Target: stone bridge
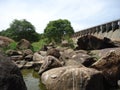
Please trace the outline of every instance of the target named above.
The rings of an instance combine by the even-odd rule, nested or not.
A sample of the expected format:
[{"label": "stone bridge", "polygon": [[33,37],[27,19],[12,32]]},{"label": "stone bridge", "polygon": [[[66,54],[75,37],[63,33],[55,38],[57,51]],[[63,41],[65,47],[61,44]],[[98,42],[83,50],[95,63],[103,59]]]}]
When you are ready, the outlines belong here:
[{"label": "stone bridge", "polygon": [[120,41],[120,19],[117,20],[109,22],[96,26],[89,28],[76,32],[75,33],[72,37],[73,41],[76,43],[78,39],[79,38],[86,35],[91,35],[95,36],[99,38],[103,38],[106,37],[112,39],[110,40]]}]

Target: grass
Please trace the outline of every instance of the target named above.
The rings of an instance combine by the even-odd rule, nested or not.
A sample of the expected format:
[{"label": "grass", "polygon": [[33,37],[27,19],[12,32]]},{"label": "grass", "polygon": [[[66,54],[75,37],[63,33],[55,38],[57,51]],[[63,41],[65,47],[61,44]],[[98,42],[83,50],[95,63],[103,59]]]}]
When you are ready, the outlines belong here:
[{"label": "grass", "polygon": [[39,51],[45,44],[46,46],[46,43],[44,39],[41,40],[37,42],[32,43],[33,48],[34,52]]}]

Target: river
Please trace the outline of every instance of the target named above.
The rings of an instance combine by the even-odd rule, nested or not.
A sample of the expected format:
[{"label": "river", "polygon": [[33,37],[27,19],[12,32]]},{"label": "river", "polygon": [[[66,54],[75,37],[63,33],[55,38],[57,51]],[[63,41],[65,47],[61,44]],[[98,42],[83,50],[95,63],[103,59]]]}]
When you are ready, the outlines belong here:
[{"label": "river", "polygon": [[32,69],[25,69],[21,70],[23,77],[27,87],[27,90],[46,90],[45,87],[41,82],[40,77],[37,72],[36,72]]}]

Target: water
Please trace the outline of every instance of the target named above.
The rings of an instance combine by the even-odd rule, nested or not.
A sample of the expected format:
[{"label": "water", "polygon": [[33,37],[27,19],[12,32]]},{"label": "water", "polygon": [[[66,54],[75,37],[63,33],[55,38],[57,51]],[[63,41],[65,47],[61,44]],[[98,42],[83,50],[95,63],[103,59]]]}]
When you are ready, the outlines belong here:
[{"label": "water", "polygon": [[21,70],[21,71],[23,75],[23,77],[27,87],[27,90],[46,90],[44,85],[41,83],[40,78],[40,77],[37,72],[36,72],[32,69],[23,69],[25,70]]}]

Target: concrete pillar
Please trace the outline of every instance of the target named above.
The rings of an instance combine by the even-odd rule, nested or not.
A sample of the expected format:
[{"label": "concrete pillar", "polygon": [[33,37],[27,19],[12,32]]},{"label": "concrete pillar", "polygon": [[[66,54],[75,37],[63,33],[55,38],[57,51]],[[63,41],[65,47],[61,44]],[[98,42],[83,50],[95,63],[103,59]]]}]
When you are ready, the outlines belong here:
[{"label": "concrete pillar", "polygon": [[110,32],[108,31],[112,30],[112,23],[107,23],[106,26],[106,32]]},{"label": "concrete pillar", "polygon": [[120,20],[118,20],[119,30],[120,28]]},{"label": "concrete pillar", "polygon": [[106,32],[106,25],[107,24],[101,26],[102,33]]},{"label": "concrete pillar", "polygon": [[96,32],[99,33],[100,31],[100,26],[97,26],[96,28]]},{"label": "concrete pillar", "polygon": [[112,30],[115,31],[117,29],[119,29],[118,21],[114,21],[113,23],[112,21]]}]

